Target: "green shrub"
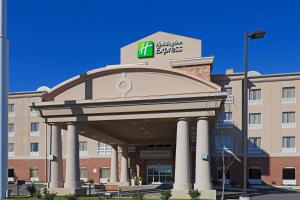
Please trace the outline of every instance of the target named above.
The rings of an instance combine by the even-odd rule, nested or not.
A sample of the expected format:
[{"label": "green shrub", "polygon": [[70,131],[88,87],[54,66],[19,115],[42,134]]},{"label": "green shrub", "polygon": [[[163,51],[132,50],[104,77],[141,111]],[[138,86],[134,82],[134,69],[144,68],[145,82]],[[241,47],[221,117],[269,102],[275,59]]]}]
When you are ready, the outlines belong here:
[{"label": "green shrub", "polygon": [[69,194],[64,197],[68,200],[76,200],[77,198],[76,194]]},{"label": "green shrub", "polygon": [[33,183],[32,185],[28,185],[27,188],[28,192],[29,192],[31,197],[33,197],[37,191],[35,186]]},{"label": "green shrub", "polygon": [[160,198],[162,200],[169,200],[170,199],[172,195],[170,191],[166,192],[162,192]]},{"label": "green shrub", "polygon": [[188,193],[192,200],[194,200],[199,199],[200,195],[200,191],[199,193],[198,189],[194,190],[190,190],[189,193]]},{"label": "green shrub", "polygon": [[132,196],[132,200],[143,200],[144,198],[144,194],[140,192],[135,192]]},{"label": "green shrub", "polygon": [[37,191],[35,194],[36,199],[42,199],[42,195],[40,191]]},{"label": "green shrub", "polygon": [[57,193],[52,193],[47,190],[47,188],[45,188],[43,192],[44,198],[42,199],[49,200],[54,200],[54,199],[57,195]]}]

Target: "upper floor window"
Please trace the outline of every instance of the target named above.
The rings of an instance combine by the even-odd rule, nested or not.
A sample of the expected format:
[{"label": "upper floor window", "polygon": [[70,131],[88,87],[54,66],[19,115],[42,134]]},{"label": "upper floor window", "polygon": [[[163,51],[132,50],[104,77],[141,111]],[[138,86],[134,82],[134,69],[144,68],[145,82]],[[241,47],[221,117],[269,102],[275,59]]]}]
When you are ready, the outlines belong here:
[{"label": "upper floor window", "polygon": [[35,142],[31,142],[33,143],[30,143],[30,156],[39,156],[39,143]]},{"label": "upper floor window", "polygon": [[[231,135],[224,135],[223,138],[223,143],[224,147],[228,149],[233,150],[233,136]],[[223,147],[222,149],[222,137],[221,135],[217,135],[216,137],[215,135],[215,144],[216,152],[218,152],[222,151]]]},{"label": "upper floor window", "polygon": [[295,140],[295,136],[289,136],[287,137],[283,137],[282,140],[282,152],[296,152]]},{"label": "upper floor window", "polygon": [[31,122],[31,129],[30,134],[31,136],[35,136],[39,135],[39,123],[37,122]]},{"label": "upper floor window", "polygon": [[15,152],[14,147],[15,147],[14,143],[8,143],[8,156],[14,156],[14,150]]},{"label": "upper floor window", "polygon": [[295,128],[296,126],[295,116],[295,112],[283,112],[282,115],[282,128]]},{"label": "upper floor window", "polygon": [[15,130],[14,123],[9,123],[8,126],[8,136],[10,137],[14,137],[15,133]]},{"label": "upper floor window", "polygon": [[250,105],[254,105],[261,104],[261,89],[250,89],[249,92],[249,103]]},{"label": "upper floor window", "polygon": [[261,128],[262,126],[261,113],[249,113],[249,127],[250,129],[254,129]]},{"label": "upper floor window", "polygon": [[222,91],[227,92],[227,94],[228,94],[226,99],[226,103],[233,103],[234,101],[233,92],[232,91],[232,87],[222,87]]},{"label": "upper floor window", "polygon": [[221,113],[218,120],[217,121],[217,127],[220,128],[231,128],[233,125],[232,112],[224,112],[222,113]]},{"label": "upper floor window", "polygon": [[14,104],[8,104],[8,116],[11,117],[15,116],[15,109]]},{"label": "upper floor window", "polygon": [[111,154],[111,146],[107,144],[102,142],[98,142],[98,147],[97,151],[98,155],[105,156],[110,156]]},{"label": "upper floor window", "polygon": [[282,103],[294,103],[296,102],[295,87],[283,87],[282,90]]},{"label": "upper floor window", "polygon": [[87,145],[87,141],[80,141],[79,144],[79,151],[80,155],[87,155],[88,153]]},{"label": "upper floor window", "polygon": [[251,153],[260,153],[261,151],[261,137],[250,137],[248,143],[248,152]]}]

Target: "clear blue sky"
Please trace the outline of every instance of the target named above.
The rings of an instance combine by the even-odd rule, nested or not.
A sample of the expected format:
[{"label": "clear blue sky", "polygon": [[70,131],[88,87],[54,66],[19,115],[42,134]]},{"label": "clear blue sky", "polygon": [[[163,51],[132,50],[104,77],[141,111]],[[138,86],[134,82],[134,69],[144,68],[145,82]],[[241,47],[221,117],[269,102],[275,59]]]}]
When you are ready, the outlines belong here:
[{"label": "clear blue sky", "polygon": [[163,31],[202,39],[203,56],[215,55],[214,73],[223,73],[227,68],[232,67],[237,71],[243,71],[243,32],[261,29],[267,30],[266,38],[262,40],[255,40],[250,42],[250,65],[252,70],[257,70],[263,73],[280,73],[300,71],[300,2],[295,0],[276,1],[250,0],[211,0],[179,1],[153,0],[149,1],[116,0],[8,0],[8,35],[10,43],[10,83],[9,87],[11,92],[34,90],[39,86],[44,85],[51,87],[71,77],[108,64],[119,64],[119,49],[123,46],[158,31]]}]

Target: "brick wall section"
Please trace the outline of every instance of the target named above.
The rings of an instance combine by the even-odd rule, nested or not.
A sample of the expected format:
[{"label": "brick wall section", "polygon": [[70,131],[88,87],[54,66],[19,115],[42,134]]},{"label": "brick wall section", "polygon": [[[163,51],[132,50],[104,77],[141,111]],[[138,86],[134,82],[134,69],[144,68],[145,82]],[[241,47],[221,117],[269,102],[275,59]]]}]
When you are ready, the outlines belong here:
[{"label": "brick wall section", "polygon": [[185,72],[190,74],[201,78],[205,80],[210,81],[211,79],[210,80],[211,74],[211,66],[209,65],[203,65],[199,66],[188,66],[175,68],[178,69],[185,71]]}]

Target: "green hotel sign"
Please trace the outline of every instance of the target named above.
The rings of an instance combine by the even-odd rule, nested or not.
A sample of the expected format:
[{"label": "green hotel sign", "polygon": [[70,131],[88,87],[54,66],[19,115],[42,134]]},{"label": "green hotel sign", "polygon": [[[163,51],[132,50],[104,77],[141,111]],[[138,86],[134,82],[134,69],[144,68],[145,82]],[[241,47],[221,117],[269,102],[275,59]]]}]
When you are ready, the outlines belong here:
[{"label": "green hotel sign", "polygon": [[138,42],[137,54],[138,58],[150,58],[154,57],[154,42],[152,41],[146,41],[142,42]]},{"label": "green hotel sign", "polygon": [[154,42],[150,40],[148,41],[146,41],[138,42],[137,47],[137,56],[139,59],[148,58],[152,58],[156,55],[154,54],[160,55],[158,54],[164,55],[172,53],[178,53],[183,51],[183,42],[178,40],[171,41],[155,42]]}]

